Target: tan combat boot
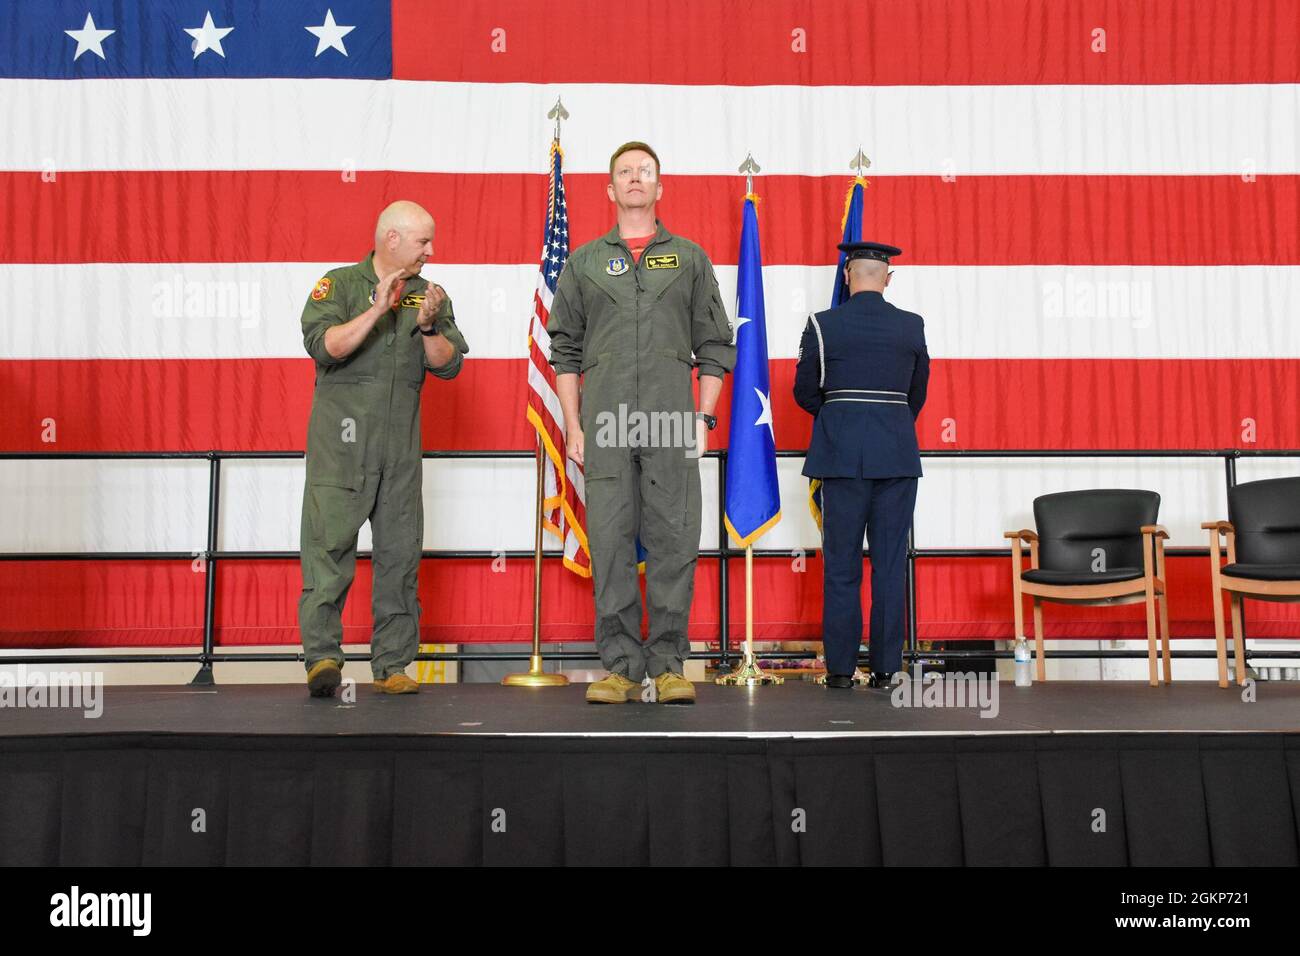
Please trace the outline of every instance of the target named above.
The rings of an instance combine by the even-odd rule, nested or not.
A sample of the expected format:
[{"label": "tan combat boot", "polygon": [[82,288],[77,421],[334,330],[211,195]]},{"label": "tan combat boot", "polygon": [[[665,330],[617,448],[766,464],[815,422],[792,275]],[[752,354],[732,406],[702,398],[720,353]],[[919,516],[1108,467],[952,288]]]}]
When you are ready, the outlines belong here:
[{"label": "tan combat boot", "polygon": [[332,659],[324,659],[311,666],[307,672],[307,684],[311,697],[333,697],[336,688],[341,684],[341,672],[340,665]]},{"label": "tan combat boot", "polygon": [[399,671],[392,674],[384,680],[374,680],[374,686],[378,691],[389,694],[408,694],[419,693],[420,685],[405,674]]},{"label": "tan combat boot", "polygon": [[640,685],[621,674],[611,672],[604,678],[590,684],[586,693],[586,701],[590,703],[615,704],[627,702],[629,694],[635,691],[639,694]]},{"label": "tan combat boot", "polygon": [[657,692],[657,698],[660,703],[669,704],[694,704],[696,695],[693,684],[683,676],[670,671],[666,671],[654,679]]}]

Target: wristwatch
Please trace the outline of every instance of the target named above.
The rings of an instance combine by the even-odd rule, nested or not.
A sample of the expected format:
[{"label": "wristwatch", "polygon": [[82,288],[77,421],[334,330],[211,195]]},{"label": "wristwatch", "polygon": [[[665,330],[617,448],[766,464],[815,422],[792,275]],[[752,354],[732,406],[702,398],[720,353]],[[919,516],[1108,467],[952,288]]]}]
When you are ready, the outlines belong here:
[{"label": "wristwatch", "polygon": [[439,334],[437,329],[436,323],[427,330],[420,328],[417,324],[416,329],[420,334],[426,337],[431,337]]},{"label": "wristwatch", "polygon": [[710,415],[699,411],[698,415],[705,423],[710,431],[714,430],[717,424],[717,420],[716,416]]}]

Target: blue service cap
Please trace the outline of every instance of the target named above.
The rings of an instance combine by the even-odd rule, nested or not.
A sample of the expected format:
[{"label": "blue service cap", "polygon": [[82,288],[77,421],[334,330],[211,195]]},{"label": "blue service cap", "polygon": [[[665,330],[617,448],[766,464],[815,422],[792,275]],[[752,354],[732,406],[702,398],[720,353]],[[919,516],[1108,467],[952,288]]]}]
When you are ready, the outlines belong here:
[{"label": "blue service cap", "polygon": [[847,262],[856,259],[872,259],[888,263],[892,257],[901,255],[902,250],[892,245],[873,242],[853,242],[839,244],[838,249],[847,255]]}]

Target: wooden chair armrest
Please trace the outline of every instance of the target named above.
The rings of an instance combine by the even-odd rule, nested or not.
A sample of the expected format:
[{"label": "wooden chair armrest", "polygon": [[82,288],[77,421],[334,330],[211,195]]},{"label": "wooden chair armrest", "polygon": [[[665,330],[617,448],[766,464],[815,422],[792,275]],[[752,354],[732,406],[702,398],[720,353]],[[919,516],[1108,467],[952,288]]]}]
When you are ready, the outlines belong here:
[{"label": "wooden chair armrest", "polygon": [[1204,522],[1199,526],[1203,529],[1214,531],[1220,534],[1228,534],[1235,533],[1235,529],[1229,521],[1222,521]]},{"label": "wooden chair armrest", "polygon": [[1034,531],[1027,529],[1022,529],[1015,531],[1009,531],[1004,533],[1004,538],[1009,539],[1014,539],[1018,538],[1025,541],[1033,542],[1039,540],[1038,535]]},{"label": "wooden chair armrest", "polygon": [[1140,528],[1142,534],[1154,534],[1167,540],[1169,536],[1167,529],[1162,525],[1156,523],[1151,525],[1145,525]]}]

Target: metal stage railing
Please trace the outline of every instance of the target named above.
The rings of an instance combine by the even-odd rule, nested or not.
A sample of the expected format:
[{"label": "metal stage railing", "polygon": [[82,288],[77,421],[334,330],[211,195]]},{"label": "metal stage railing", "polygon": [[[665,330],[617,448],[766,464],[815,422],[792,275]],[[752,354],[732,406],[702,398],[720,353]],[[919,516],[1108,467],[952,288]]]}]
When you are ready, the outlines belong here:
[{"label": "metal stage railing", "polygon": [[[3,655],[0,664],[193,663],[199,666],[195,684],[211,684],[213,663],[238,662],[280,662],[301,660],[301,654],[282,652],[221,653],[215,646],[215,591],[218,569],[224,560],[297,559],[299,551],[224,552],[217,547],[220,510],[221,464],[225,460],[302,459],[302,451],[196,452],[165,451],[161,452],[0,452],[0,460],[205,460],[210,464],[206,548],[201,552],[0,552],[0,561],[116,560],[204,560],[205,581],[202,647],[193,653]],[[1243,458],[1300,458],[1300,450],[1206,449],[1184,450],[1121,449],[1117,450],[952,450],[922,450],[922,458],[1218,458],[1223,460],[1226,488],[1236,485],[1236,462]],[[904,656],[908,661],[1011,657],[1010,650],[924,649],[918,647],[916,605],[916,561],[932,558],[1009,557],[1009,548],[917,549],[909,532],[907,559],[907,640]],[[718,559],[719,589],[719,650],[692,652],[692,659],[718,660],[724,672],[738,656],[730,641],[729,563],[746,552],[729,546],[721,506],[726,494],[726,450],[707,452],[718,461],[717,478],[719,548],[702,549],[699,556]],[[469,662],[486,661],[516,662],[530,660],[527,649],[505,652],[462,651],[418,654],[417,660]],[[533,459],[534,452],[521,450],[490,450],[482,451],[425,451],[425,459]],[[1099,649],[1046,651],[1048,657],[1060,659],[1134,659],[1147,657],[1146,650]],[[502,551],[468,550],[428,550],[423,559],[493,559],[503,557]],[[546,655],[550,661],[590,661],[598,658],[591,652],[557,652]],[[1215,658],[1213,650],[1173,650],[1175,659]],[[1169,556],[1208,556],[1208,547],[1167,548]],[[762,659],[812,658],[812,652],[763,652]],[[789,549],[754,549],[754,558],[790,558]],[[1270,650],[1265,656],[1271,659],[1300,658],[1300,651]],[[533,551],[504,551],[505,559],[532,559]],[[780,458],[802,458],[803,450],[777,451]],[[346,653],[347,660],[369,660],[369,654]],[[544,551],[545,558],[560,558],[560,551]],[[369,559],[369,552],[358,552],[358,559]]]}]

